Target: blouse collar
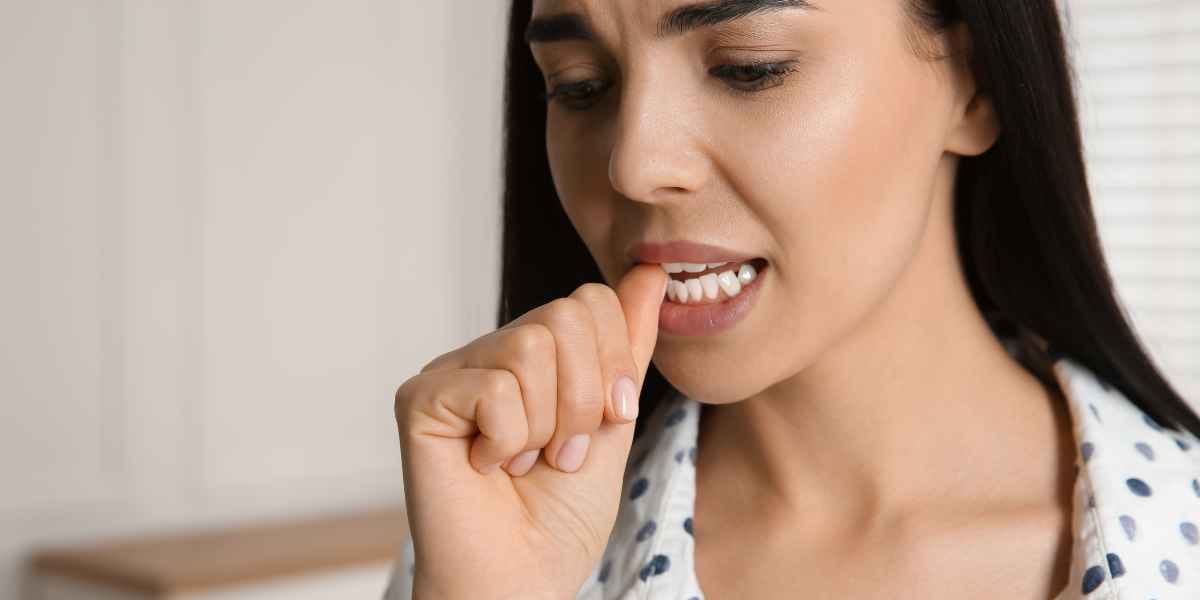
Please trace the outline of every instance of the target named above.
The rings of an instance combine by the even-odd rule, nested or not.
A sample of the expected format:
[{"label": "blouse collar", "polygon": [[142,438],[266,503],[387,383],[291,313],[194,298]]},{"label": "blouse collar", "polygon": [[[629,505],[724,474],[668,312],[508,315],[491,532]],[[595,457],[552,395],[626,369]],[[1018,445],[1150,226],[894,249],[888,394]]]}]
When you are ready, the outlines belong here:
[{"label": "blouse collar", "polygon": [[[1053,371],[1067,399],[1075,436],[1076,468],[1072,530],[1074,538],[1069,583],[1054,600],[1200,598],[1200,553],[1196,528],[1200,521],[1200,444],[1192,433],[1166,430],[1114,388],[1072,358],[1060,356],[1054,361]],[[695,573],[692,525],[700,403],[676,392],[659,406],[632,447],[623,485],[617,520],[602,559],[580,593],[579,598],[666,598],[686,600],[703,598]]]}]

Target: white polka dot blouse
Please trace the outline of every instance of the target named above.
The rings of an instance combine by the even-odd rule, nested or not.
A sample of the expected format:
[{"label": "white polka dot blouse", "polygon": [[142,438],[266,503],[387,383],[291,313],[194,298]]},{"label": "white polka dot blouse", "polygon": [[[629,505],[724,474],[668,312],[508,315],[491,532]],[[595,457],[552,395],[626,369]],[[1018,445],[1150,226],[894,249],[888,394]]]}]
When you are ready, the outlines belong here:
[{"label": "white polka dot blouse", "polygon": [[[1077,473],[1074,486],[1073,541],[1069,582],[1052,600],[1102,599],[1107,600],[1200,600],[1200,441],[1192,433],[1164,428],[1114,387],[1071,358],[1061,356],[1053,363],[1056,377],[1069,402],[1075,440]],[[659,405],[631,449],[616,522],[605,551],[577,595],[577,600],[705,599],[694,570],[693,516],[695,493],[695,471],[700,403],[677,393]],[[383,600],[410,600],[414,554],[411,539],[406,539],[400,547]]]}]

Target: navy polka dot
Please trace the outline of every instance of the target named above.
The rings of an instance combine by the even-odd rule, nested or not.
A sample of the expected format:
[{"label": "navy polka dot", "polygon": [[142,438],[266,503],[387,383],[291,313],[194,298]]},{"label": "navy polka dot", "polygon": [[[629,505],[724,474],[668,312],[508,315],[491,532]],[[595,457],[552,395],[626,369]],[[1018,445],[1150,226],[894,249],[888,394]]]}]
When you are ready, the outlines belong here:
[{"label": "navy polka dot", "polygon": [[667,417],[665,423],[664,427],[670,427],[675,425],[682,421],[686,415],[686,409],[681,407],[672,411]]},{"label": "navy polka dot", "polygon": [[644,524],[637,532],[635,538],[636,542],[641,542],[647,539],[654,534],[657,528],[656,523],[652,518]]},{"label": "navy polka dot", "polygon": [[1185,521],[1180,524],[1179,528],[1182,535],[1189,545],[1197,545],[1200,541],[1200,532],[1195,524],[1191,522]]},{"label": "navy polka dot", "polygon": [[644,494],[647,490],[649,486],[649,481],[644,476],[634,481],[630,494],[630,499],[635,500]]},{"label": "navy polka dot", "polygon": [[[1071,565],[1075,597],[1093,599],[1113,593],[1109,588],[1119,585],[1134,599],[1163,598],[1149,586],[1174,587],[1186,597],[1199,597],[1186,587],[1200,582],[1185,554],[1200,550],[1200,473],[1193,468],[1198,445],[1193,437],[1164,428],[1162,422],[1121,403],[1119,395],[1102,395],[1088,385],[1075,387],[1071,415],[1081,420],[1075,426],[1077,455],[1072,466],[1076,504],[1085,511],[1089,526],[1076,533]],[[619,521],[607,555],[591,582],[600,591],[628,590],[631,584],[652,582],[656,589],[671,589],[679,599],[700,600],[693,574],[694,520],[694,470],[698,462],[697,421],[691,418],[697,403],[665,404],[644,444],[634,449],[636,470],[630,469],[623,509],[626,518]],[[1123,483],[1130,491],[1100,495]],[[623,556],[637,557],[628,567],[618,564]],[[1095,513],[1098,502],[1104,501],[1103,514]],[[1091,462],[1106,463],[1096,472]]]},{"label": "navy polka dot", "polygon": [[1147,413],[1143,413],[1142,416],[1145,423],[1149,426],[1157,431],[1164,431],[1163,426],[1159,424],[1156,420]]},{"label": "navy polka dot", "polygon": [[659,575],[668,571],[670,567],[670,560],[666,555],[658,554],[639,571],[639,577],[644,583],[650,576]]},{"label": "navy polka dot", "polygon": [[1131,541],[1135,540],[1137,528],[1135,519],[1128,515],[1121,515],[1119,518],[1120,523],[1125,533],[1127,538]]},{"label": "navy polka dot", "polygon": [[1105,578],[1105,573],[1103,567],[1096,565],[1088,568],[1085,572],[1082,578],[1082,593],[1088,594],[1098,588]]},{"label": "navy polka dot", "polygon": [[1115,579],[1125,574],[1125,569],[1121,560],[1117,554],[1109,553],[1106,556],[1111,577]]},{"label": "navy polka dot", "polygon": [[1179,570],[1177,565],[1172,561],[1168,559],[1165,559],[1160,562],[1159,568],[1160,572],[1165,580],[1172,584],[1176,583],[1179,575]]},{"label": "navy polka dot", "polygon": [[1152,491],[1149,485],[1142,480],[1137,478],[1130,478],[1126,480],[1127,487],[1137,496],[1147,497],[1151,495]]}]

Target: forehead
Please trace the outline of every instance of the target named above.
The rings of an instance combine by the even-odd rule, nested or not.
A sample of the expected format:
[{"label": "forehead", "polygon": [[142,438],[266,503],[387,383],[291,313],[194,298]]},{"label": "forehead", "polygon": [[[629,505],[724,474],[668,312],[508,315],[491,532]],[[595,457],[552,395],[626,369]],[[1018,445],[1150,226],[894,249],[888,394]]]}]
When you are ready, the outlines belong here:
[{"label": "forehead", "polygon": [[533,0],[532,13],[526,39],[531,42],[553,41],[565,39],[590,39],[594,34],[610,28],[625,29],[631,24],[657,38],[679,35],[699,28],[717,25],[756,14],[794,9],[823,10],[811,0]]}]

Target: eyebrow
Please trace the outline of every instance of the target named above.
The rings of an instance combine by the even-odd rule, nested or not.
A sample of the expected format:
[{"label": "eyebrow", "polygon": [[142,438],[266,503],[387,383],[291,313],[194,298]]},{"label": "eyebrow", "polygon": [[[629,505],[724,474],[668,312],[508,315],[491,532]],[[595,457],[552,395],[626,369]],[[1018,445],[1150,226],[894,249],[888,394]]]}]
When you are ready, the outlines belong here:
[{"label": "eyebrow", "polygon": [[[711,27],[755,14],[786,9],[819,9],[808,0],[714,0],[708,2],[686,5],[673,9],[660,18],[656,32],[658,38],[683,34],[701,27]],[[579,13],[561,13],[544,17],[533,18],[527,26],[524,36],[526,43],[539,43],[573,40],[591,41],[596,38],[584,18]]]}]

